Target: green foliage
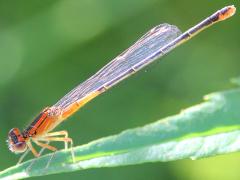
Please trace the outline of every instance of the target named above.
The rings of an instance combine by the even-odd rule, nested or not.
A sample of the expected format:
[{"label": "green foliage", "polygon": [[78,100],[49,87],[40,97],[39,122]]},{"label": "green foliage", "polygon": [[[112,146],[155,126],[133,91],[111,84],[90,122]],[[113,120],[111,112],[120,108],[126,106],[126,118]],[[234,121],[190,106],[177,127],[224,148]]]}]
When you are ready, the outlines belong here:
[{"label": "green foliage", "polygon": [[[23,2],[16,1],[1,1],[0,12],[0,119],[1,128],[0,135],[1,158],[0,169],[5,169],[16,164],[19,157],[9,151],[6,142],[8,131],[15,126],[23,130],[44,107],[53,105],[69,91],[95,73],[104,65],[128,47],[153,26],[163,23],[174,24],[184,31],[223,6],[234,4],[238,9],[240,5],[239,1],[234,1],[227,5],[225,0],[213,1],[204,0],[199,1],[125,0],[117,1],[101,0],[60,0],[27,0]],[[227,80],[240,74],[239,48],[240,44],[239,33],[239,12],[234,17],[211,28],[195,37],[189,42],[179,47],[159,61],[128,79],[106,93],[98,97],[84,107],[56,130],[67,130],[75,145],[85,144],[99,138],[118,133],[126,129],[144,125],[167,116],[178,113],[180,109],[188,107],[201,101],[202,95],[218,90],[230,89]],[[239,152],[234,154],[202,159],[197,161],[185,160],[151,163],[146,163],[139,165],[108,168],[90,169],[73,173],[62,173],[54,175],[44,176],[45,180],[85,179],[90,180],[107,179],[120,180],[124,179],[139,180],[152,179],[183,180],[210,180],[214,179],[223,180],[239,180]],[[24,171],[29,162],[20,166],[1,172],[1,177],[18,178],[27,176]],[[59,156],[70,160],[58,159],[59,153],[54,158],[49,167],[53,168],[58,161],[64,164],[71,163],[70,153],[66,152],[66,156]],[[45,167],[49,156],[44,160],[45,155],[33,167],[31,172],[37,169],[42,171],[41,167]],[[76,152],[77,158],[91,158],[102,155],[99,153],[90,152],[81,156]],[[187,132],[186,135],[182,132],[180,140],[197,134]],[[64,148],[61,143],[52,144],[59,149]],[[206,134],[202,133],[206,138],[212,131],[206,130]],[[228,126],[229,130],[234,129],[237,124]],[[221,132],[221,127],[211,129]],[[33,178],[36,180],[44,178],[42,176]],[[31,153],[28,158],[33,158]],[[86,149],[81,151],[87,153]],[[51,173],[50,169],[45,171]]]},{"label": "green foliage", "polygon": [[[164,161],[171,161],[180,159],[189,158],[193,160],[206,157],[235,152],[240,150],[240,113],[239,109],[240,95],[240,88],[213,93],[205,97],[205,102],[191,107],[182,111],[179,114],[165,118],[142,127],[126,130],[116,135],[100,139],[81,146],[75,147],[74,152],[76,161],[73,163],[70,150],[63,150],[56,153],[47,168],[46,165],[53,154],[44,155],[37,160],[30,169],[27,169],[33,160],[28,161],[24,163],[5,170],[0,173],[0,178],[19,179],[34,176],[40,176],[50,174],[80,170],[91,168],[110,167],[121,166],[149,162]],[[236,82],[240,83],[240,79],[235,79]]]}]

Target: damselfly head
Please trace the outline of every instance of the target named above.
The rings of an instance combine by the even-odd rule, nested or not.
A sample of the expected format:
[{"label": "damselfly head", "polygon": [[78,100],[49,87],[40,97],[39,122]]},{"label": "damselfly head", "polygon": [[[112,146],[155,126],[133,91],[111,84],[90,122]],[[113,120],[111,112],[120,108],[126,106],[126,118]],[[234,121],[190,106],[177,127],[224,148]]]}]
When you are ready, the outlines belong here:
[{"label": "damselfly head", "polygon": [[27,150],[27,146],[25,140],[20,131],[18,128],[14,128],[10,130],[8,134],[8,141],[7,139],[9,150],[17,154],[20,153],[22,153],[26,151]]}]

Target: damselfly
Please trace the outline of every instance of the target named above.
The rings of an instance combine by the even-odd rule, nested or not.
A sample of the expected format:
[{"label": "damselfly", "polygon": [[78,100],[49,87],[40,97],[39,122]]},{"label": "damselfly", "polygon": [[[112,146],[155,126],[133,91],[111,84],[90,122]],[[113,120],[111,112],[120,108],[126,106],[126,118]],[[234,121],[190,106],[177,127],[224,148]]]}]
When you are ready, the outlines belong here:
[{"label": "damselfly", "polygon": [[72,139],[68,137],[67,131],[63,131],[51,132],[54,128],[65,120],[88,102],[100,94],[141,69],[147,65],[170,51],[180,44],[188,40],[202,30],[212,25],[217,22],[224,20],[232,16],[236,10],[234,6],[226,6],[205,19],[201,22],[183,33],[174,25],[162,24],[155,27],[148,32],[129,48],[122,53],[106,65],[90,78],[76,87],[51,107],[46,107],[26,129],[21,132],[18,128],[11,129],[8,135],[8,144],[11,151],[15,153],[24,153],[19,160],[20,163],[30,150],[36,158],[41,155],[35,149],[32,144],[32,142],[41,147],[53,151],[58,149],[48,144],[51,141],[61,141],[65,143],[65,148],[68,149],[68,143],[70,143],[72,148]]}]

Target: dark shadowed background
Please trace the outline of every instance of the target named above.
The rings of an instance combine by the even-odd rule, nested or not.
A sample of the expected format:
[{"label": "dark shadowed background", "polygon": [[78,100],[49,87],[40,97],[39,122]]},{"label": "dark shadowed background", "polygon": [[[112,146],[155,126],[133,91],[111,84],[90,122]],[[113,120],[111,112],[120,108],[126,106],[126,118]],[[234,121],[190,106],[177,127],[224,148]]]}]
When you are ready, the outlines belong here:
[{"label": "dark shadowed background", "polygon": [[[236,1],[210,1],[144,0],[36,0],[15,1],[0,1],[0,121],[1,125],[0,138],[0,168],[4,169],[15,164],[20,157],[9,152],[5,142],[9,130],[14,127],[24,128],[44,107],[52,105],[76,85],[83,81],[124,50],[153,26],[166,22],[176,25],[183,31],[189,28],[222,7],[233,4],[238,8],[240,4]],[[67,129],[76,146],[102,137],[118,133],[126,129],[140,126],[177,113],[182,109],[201,102],[203,96],[209,93],[234,87],[229,80],[240,75],[239,47],[240,43],[239,26],[239,11],[234,17],[205,31],[140,72],[93,100],[57,129]],[[240,153],[221,156],[194,161],[185,160],[163,163],[149,163],[131,166],[111,168],[93,169],[44,177],[45,180],[56,179],[86,179],[90,180],[105,179],[120,180],[124,179],[141,180],[163,179],[174,180],[203,180],[218,179],[239,180],[240,176],[239,165]],[[58,148],[64,148],[61,143]]]}]

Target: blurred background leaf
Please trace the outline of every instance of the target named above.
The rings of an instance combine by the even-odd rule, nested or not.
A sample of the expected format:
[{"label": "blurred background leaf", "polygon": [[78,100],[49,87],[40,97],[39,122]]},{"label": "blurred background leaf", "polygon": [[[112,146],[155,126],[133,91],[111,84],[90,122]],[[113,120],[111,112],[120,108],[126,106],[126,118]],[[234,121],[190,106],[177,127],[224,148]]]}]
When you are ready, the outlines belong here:
[{"label": "blurred background leaf", "polygon": [[[224,0],[214,1],[195,1],[137,0],[128,1],[94,0],[83,1],[69,0],[22,1],[0,1],[0,93],[1,149],[1,170],[16,163],[19,157],[9,152],[5,142],[9,129],[15,127],[24,128],[41,109],[54,103],[75,86],[87,78],[125,49],[150,28],[158,24],[166,22],[176,25],[183,31],[217,10],[228,4]],[[238,21],[239,17],[238,11],[234,17],[209,29],[163,58],[165,60],[155,63],[88,104],[68,121],[58,128],[68,130],[76,145],[83,144],[98,138],[118,133],[125,129],[143,125],[155,120],[176,113],[181,109],[200,102],[202,95],[218,90],[230,88],[229,79],[239,75],[239,54],[240,36],[238,36]],[[56,178],[60,180],[68,178],[79,179],[117,179],[176,179],[193,180],[204,179],[240,179],[240,174],[238,169],[239,153],[196,161],[184,160],[175,162],[147,164],[106,169],[95,169],[63,175],[52,175],[44,178],[49,179]],[[228,3],[239,7],[239,1],[232,1]]]}]

